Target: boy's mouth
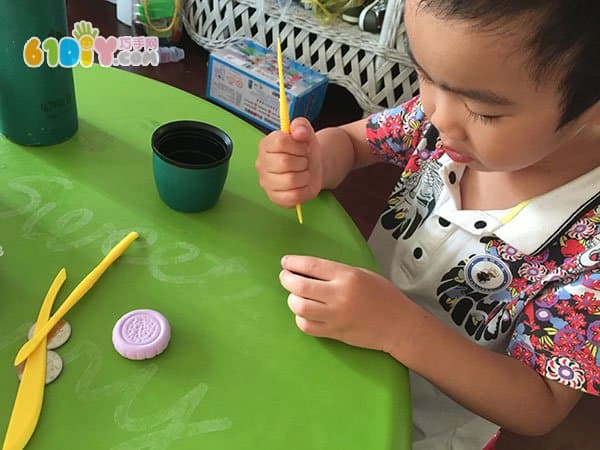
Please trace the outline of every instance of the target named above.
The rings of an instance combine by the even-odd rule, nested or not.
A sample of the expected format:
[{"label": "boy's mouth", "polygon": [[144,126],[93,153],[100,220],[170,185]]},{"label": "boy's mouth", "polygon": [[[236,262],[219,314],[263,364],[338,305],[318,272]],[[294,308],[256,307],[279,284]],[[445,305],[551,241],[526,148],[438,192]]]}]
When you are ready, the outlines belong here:
[{"label": "boy's mouth", "polygon": [[473,158],[470,157],[466,155],[456,151],[449,147],[444,145],[444,149],[447,155],[454,161],[459,163],[463,163],[465,164],[473,161]]}]

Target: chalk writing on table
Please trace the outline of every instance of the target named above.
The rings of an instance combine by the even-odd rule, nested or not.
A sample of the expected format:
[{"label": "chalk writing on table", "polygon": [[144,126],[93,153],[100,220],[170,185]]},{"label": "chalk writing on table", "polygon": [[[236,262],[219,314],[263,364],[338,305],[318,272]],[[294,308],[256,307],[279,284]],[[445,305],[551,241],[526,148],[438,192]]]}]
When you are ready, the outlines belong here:
[{"label": "chalk writing on table", "polygon": [[[49,176],[24,176],[13,179],[7,183],[8,190],[15,192],[23,198],[23,202],[8,209],[0,211],[0,220],[23,216],[24,220],[20,230],[24,239],[42,241],[51,252],[63,252],[84,247],[101,241],[100,248],[105,255],[130,229],[136,229],[143,238],[136,243],[136,247],[145,246],[148,252],[144,257],[124,255],[123,259],[125,263],[145,266],[154,278],[163,282],[175,284],[203,284],[207,278],[238,276],[247,272],[247,261],[240,257],[223,257],[204,250],[189,242],[163,242],[156,231],[138,224],[126,229],[117,228],[113,223],[94,224],[94,211],[88,208],[78,208],[65,212],[60,210],[59,200],[76,187],[75,183],[66,178]],[[181,274],[184,267],[188,267],[193,261],[195,269],[193,273]],[[52,200],[44,201],[41,191],[50,196],[54,196]],[[51,227],[40,227],[42,221],[54,223]]]},{"label": "chalk writing on table", "polygon": [[[10,208],[0,211],[0,220],[24,218],[20,228],[22,238],[43,243],[50,252],[64,252],[92,245],[98,246],[104,255],[128,232],[134,229],[144,238],[135,243],[139,252],[123,255],[123,263],[146,267],[151,276],[162,282],[177,284],[203,284],[209,277],[236,276],[247,272],[247,263],[243,258],[225,257],[208,252],[189,242],[166,242],[156,230],[135,224],[125,229],[110,223],[94,223],[94,210],[85,207],[64,211],[60,202],[76,190],[77,185],[67,178],[47,176],[23,176],[11,180],[2,189],[13,194]],[[177,440],[230,429],[233,423],[227,416],[192,422],[193,414],[201,407],[201,403],[208,391],[208,383],[198,383],[167,407],[147,414],[136,414],[132,412],[138,398],[150,389],[149,384],[160,368],[154,363],[147,364],[134,376],[103,381],[99,376],[103,364],[101,351],[93,341],[80,341],[61,355],[67,364],[83,357],[89,362],[75,385],[75,394],[83,401],[98,399],[105,401],[115,398],[114,420],[115,426],[130,433],[132,437],[124,442],[114,445],[111,450],[165,450],[178,447]],[[26,335],[29,324],[22,324],[0,335],[0,349],[12,346]],[[241,291],[230,297],[244,297],[250,293]],[[189,274],[191,265],[195,270]],[[22,201],[13,202],[15,198]]]},{"label": "chalk writing on table", "polygon": [[69,348],[64,355],[65,364],[68,364],[80,358],[87,360],[88,364],[75,385],[75,393],[82,401],[98,400],[116,396],[119,400],[115,407],[113,418],[116,426],[133,434],[138,433],[133,438],[112,447],[111,450],[137,450],[141,449],[158,450],[166,450],[170,448],[177,448],[176,440],[193,437],[208,433],[229,430],[232,426],[232,421],[226,417],[190,422],[192,416],[199,407],[208,390],[208,384],[200,382],[168,407],[145,414],[136,416],[132,413],[136,400],[149,390],[145,390],[159,369],[157,364],[151,363],[142,366],[139,372],[126,378],[110,379],[106,384],[99,384],[102,364],[102,355],[96,343],[87,339]]}]

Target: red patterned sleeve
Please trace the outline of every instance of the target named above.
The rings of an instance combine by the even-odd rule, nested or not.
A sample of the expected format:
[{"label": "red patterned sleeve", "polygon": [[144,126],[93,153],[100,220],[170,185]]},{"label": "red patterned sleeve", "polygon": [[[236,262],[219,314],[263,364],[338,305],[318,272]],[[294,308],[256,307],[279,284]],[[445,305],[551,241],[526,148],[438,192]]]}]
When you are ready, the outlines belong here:
[{"label": "red patterned sleeve", "polygon": [[549,379],[589,394],[600,397],[600,267],[581,274],[576,280],[570,283],[545,289],[537,298],[526,305],[518,318],[513,336],[508,349],[509,354],[530,366],[543,376]]},{"label": "red patterned sleeve", "polygon": [[374,154],[380,155],[385,160],[403,168],[421,140],[425,131],[429,125],[422,108],[420,97],[418,96],[397,107],[374,114],[368,118],[366,130],[367,140]]}]

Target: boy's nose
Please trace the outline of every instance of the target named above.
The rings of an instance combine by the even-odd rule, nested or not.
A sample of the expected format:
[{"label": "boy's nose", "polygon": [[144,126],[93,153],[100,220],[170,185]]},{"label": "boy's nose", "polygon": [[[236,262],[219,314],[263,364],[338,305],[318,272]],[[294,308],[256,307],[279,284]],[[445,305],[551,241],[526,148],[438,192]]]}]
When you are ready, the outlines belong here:
[{"label": "boy's nose", "polygon": [[441,92],[436,95],[430,118],[431,123],[437,128],[441,135],[446,137],[455,142],[466,140],[466,135],[465,129],[463,121],[465,120],[464,107],[460,99],[451,94]]}]

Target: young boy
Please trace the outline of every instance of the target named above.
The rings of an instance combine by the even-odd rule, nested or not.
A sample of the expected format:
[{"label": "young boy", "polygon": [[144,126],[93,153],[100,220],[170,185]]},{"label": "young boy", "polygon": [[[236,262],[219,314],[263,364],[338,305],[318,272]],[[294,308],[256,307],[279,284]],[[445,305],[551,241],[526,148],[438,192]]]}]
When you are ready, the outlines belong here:
[{"label": "young boy", "polygon": [[335,188],[351,170],[385,159],[405,169],[369,241],[386,278],[366,270],[309,256],[286,255],[282,260],[281,285],[290,292],[288,302],[299,328],[307,334],[337,339],[352,345],[384,351],[411,369],[415,449],[481,448],[500,425],[497,448],[589,448],[597,438],[573,432],[573,427],[590,425],[589,411],[600,411],[600,269],[600,3],[596,0],[406,0],[404,16],[411,53],[420,81],[420,96],[401,106],[360,121],[314,133],[308,121],[299,118],[292,123],[290,136],[275,131],[261,141],[256,165],[261,185],[273,202],[287,208],[315,197],[321,190]]}]

